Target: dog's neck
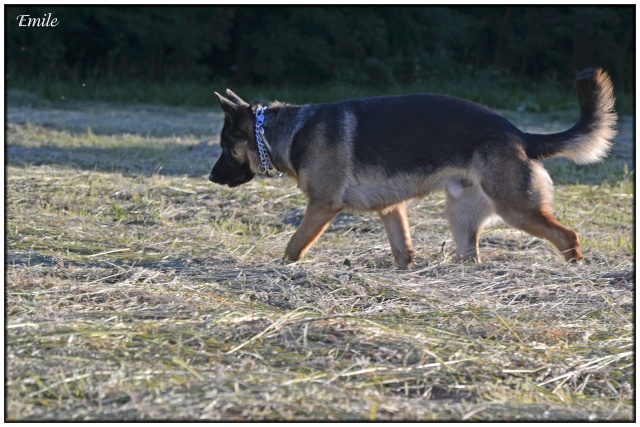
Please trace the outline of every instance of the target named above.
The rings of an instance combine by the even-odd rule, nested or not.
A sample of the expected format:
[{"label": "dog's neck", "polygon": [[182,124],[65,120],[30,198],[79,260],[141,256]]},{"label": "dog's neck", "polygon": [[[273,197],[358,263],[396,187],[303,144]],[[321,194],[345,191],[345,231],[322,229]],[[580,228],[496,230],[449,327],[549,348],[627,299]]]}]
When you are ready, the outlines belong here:
[{"label": "dog's neck", "polygon": [[[301,106],[274,101],[270,103],[267,109],[263,110],[264,119],[263,124],[263,141],[268,139],[268,146],[265,146],[268,151],[270,161],[274,168],[295,180],[297,179],[297,172],[291,163],[290,152],[294,138],[300,127],[305,121],[301,119],[300,114],[307,115],[309,106]],[[259,174],[260,157],[259,152],[255,152],[254,170]]]},{"label": "dog's neck", "polygon": [[271,160],[271,156],[272,150],[265,136],[263,126],[265,118],[264,115],[264,111],[268,107],[258,107],[255,112],[256,118],[255,129],[256,141],[260,159],[259,172],[268,176],[272,176],[281,177],[283,174],[274,167]]}]

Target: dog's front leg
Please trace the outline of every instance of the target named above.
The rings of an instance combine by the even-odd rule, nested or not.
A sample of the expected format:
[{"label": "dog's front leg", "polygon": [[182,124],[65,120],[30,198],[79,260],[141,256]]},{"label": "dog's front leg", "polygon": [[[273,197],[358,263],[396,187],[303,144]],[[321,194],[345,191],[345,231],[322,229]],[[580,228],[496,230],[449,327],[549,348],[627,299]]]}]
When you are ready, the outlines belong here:
[{"label": "dog's front leg", "polygon": [[404,269],[409,269],[413,268],[412,257],[413,259],[413,251],[411,237],[409,231],[409,225],[406,210],[406,204],[404,201],[399,203],[378,211],[378,214],[382,221],[391,245],[392,252],[399,268]]},{"label": "dog's front leg", "polygon": [[343,208],[332,208],[312,203],[309,203],[300,226],[296,231],[288,244],[286,251],[286,257],[291,261],[297,261],[303,258],[310,247],[318,238],[342,209]]}]

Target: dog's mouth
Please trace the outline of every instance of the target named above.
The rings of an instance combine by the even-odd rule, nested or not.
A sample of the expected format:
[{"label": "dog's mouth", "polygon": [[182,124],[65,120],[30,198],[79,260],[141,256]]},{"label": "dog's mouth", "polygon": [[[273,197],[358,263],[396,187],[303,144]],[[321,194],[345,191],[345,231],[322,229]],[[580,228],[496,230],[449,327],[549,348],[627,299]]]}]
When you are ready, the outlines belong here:
[{"label": "dog's mouth", "polygon": [[232,180],[228,181],[224,181],[219,179],[213,178],[208,178],[214,183],[222,185],[226,185],[231,188],[239,186],[250,181],[254,176],[254,174],[246,174],[248,175],[243,175]]}]

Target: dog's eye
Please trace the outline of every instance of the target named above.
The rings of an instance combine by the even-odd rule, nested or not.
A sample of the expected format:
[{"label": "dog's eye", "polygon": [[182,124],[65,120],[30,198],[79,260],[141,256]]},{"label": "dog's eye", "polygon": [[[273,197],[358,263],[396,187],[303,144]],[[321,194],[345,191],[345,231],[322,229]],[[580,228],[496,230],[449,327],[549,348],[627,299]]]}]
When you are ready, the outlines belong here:
[{"label": "dog's eye", "polygon": [[237,151],[235,149],[231,149],[230,151],[233,156],[237,156]]}]

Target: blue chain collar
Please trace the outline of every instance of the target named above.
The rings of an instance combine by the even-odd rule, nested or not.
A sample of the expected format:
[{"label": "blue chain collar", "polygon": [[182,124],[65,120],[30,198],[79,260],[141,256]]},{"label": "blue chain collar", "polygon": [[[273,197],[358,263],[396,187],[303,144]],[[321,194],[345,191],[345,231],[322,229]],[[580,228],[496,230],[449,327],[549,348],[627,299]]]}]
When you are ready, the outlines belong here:
[{"label": "blue chain collar", "polygon": [[270,149],[269,143],[268,143],[264,134],[263,124],[264,122],[264,112],[267,107],[258,107],[255,112],[256,118],[255,131],[257,144],[260,158],[260,164],[259,169],[260,173],[270,176],[274,176],[278,177],[283,176],[281,172],[277,171],[271,162],[269,153]]}]

